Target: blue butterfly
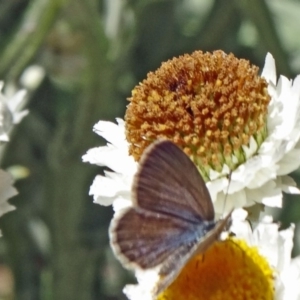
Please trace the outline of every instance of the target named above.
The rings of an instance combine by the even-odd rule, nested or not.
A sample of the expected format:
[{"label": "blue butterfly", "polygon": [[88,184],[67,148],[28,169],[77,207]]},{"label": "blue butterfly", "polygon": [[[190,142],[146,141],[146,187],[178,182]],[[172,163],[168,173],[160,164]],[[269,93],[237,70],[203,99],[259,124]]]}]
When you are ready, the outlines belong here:
[{"label": "blue butterfly", "polygon": [[124,266],[130,269],[149,269],[160,265],[159,273],[160,279],[153,293],[154,297],[158,295],[174,281],[182,269],[191,258],[200,253],[204,253],[219,237],[221,233],[227,225],[230,218],[231,212],[224,218],[218,221],[214,220],[215,214],[210,195],[204,181],[196,167],[190,159],[183,151],[170,141],[165,140],[155,142],[146,149],[140,161],[138,172],[135,176],[132,188],[132,207],[125,209],[120,214],[116,214],[110,225],[110,240],[113,251]]}]

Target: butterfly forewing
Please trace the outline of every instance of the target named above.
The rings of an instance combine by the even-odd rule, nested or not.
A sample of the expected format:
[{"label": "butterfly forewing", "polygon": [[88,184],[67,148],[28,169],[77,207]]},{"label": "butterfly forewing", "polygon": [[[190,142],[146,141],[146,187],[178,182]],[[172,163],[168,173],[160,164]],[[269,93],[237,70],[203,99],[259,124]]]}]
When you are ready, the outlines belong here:
[{"label": "butterfly forewing", "polygon": [[155,143],[148,148],[141,159],[139,171],[136,174],[132,190],[133,196],[133,201],[139,206],[149,210],[175,216],[181,218],[188,220],[190,222],[198,222],[202,220],[214,220],[214,211],[211,199],[205,184],[198,170],[189,158],[176,145],[169,141],[161,141]]}]

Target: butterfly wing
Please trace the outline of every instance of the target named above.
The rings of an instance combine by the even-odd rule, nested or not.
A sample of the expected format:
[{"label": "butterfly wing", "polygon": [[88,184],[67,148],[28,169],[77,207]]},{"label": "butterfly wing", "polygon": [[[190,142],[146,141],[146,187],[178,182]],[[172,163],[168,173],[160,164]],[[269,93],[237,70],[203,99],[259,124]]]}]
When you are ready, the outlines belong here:
[{"label": "butterfly wing", "polygon": [[111,245],[116,255],[124,265],[129,268],[139,268],[146,269],[154,267],[164,262],[169,257],[173,255],[182,244],[186,245],[192,243],[194,239],[194,235],[193,231],[196,231],[195,226],[179,218],[170,217],[170,216],[133,207],[125,210],[121,214],[114,217],[110,227],[110,239]]},{"label": "butterfly wing", "polygon": [[202,220],[214,220],[214,210],[210,195],[204,182],[198,170],[190,159],[183,151],[170,141],[164,140],[152,144],[145,152],[141,160],[139,169],[135,177],[132,191],[134,204],[147,210],[177,217],[185,219],[189,222],[193,222],[197,223]]},{"label": "butterfly wing", "polygon": [[114,217],[110,227],[110,239],[113,250],[126,267],[133,268],[151,268],[160,264],[171,255],[182,245],[186,245],[194,242],[199,238],[193,233],[197,232],[197,228],[204,220],[213,224],[214,212],[211,200],[205,184],[197,169],[187,156],[175,145],[168,141],[161,141],[155,143],[147,149],[141,160],[140,166],[134,181],[132,190],[134,206]]}]

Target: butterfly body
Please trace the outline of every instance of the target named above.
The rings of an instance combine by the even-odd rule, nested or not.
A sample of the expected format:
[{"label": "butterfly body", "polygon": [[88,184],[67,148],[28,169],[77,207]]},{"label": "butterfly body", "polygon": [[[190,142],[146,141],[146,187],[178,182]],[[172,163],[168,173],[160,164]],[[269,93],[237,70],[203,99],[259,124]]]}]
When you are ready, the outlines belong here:
[{"label": "butterfly body", "polygon": [[135,177],[132,189],[133,206],[116,214],[110,226],[110,242],[115,253],[125,267],[133,269],[149,269],[160,266],[159,274],[161,278],[153,295],[157,295],[172,283],[186,263],[193,257],[199,253],[203,253],[217,239],[226,226],[231,214],[216,222],[214,218],[214,208],[208,190],[199,172],[191,160],[175,145],[169,141],[160,141],[151,145],[145,152],[141,160],[138,172]]}]

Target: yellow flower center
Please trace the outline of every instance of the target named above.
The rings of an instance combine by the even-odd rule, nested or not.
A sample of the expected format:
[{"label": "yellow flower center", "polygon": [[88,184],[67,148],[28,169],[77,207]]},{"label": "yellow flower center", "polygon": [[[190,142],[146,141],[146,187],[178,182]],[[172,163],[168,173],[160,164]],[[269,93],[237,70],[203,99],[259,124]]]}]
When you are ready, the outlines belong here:
[{"label": "yellow flower center", "polygon": [[267,84],[265,80],[257,75],[259,68],[250,65],[248,61],[236,58],[232,54],[228,55],[221,51],[216,51],[212,53],[204,53],[198,50],[190,55],[184,55],[165,62],[156,72],[150,72],[145,80],[133,89],[125,117],[126,125],[126,137],[130,145],[129,153],[138,161],[146,147],[159,138],[165,138],[171,140],[179,146],[188,154],[198,167],[205,180],[209,180],[210,169],[220,172],[225,164],[232,170],[247,159],[247,154],[243,151],[243,146],[249,146],[250,138],[253,137],[257,144],[257,150],[266,137],[267,131],[266,123],[267,109],[270,99],[267,90]]},{"label": "yellow flower center", "polygon": [[230,238],[225,241],[216,242],[203,254],[199,255],[191,260],[184,268],[175,281],[163,292],[158,296],[157,300],[236,300],[240,299],[247,300],[274,300],[274,275],[272,270],[266,259],[260,255],[256,247],[250,247],[243,241],[234,238]]}]

